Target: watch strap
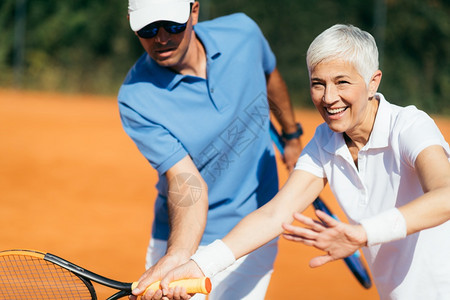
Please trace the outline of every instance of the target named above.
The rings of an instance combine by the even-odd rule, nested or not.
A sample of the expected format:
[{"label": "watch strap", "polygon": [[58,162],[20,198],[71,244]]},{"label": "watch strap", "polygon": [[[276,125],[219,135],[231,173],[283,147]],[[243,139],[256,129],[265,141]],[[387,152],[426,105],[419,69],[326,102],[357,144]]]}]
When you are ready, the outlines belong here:
[{"label": "watch strap", "polygon": [[301,125],[300,123],[296,123],[297,130],[295,132],[291,133],[288,134],[283,131],[282,132],[282,138],[285,140],[290,140],[298,138],[303,134],[303,130]]}]

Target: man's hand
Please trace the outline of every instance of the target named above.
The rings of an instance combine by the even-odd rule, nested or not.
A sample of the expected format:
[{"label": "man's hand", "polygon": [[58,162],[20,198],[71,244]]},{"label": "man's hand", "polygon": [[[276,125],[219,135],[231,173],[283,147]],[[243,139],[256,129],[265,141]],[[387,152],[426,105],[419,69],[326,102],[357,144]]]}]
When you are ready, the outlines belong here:
[{"label": "man's hand", "polygon": [[[147,287],[151,285],[152,283],[162,279],[170,271],[175,268],[189,261],[190,253],[178,253],[177,255],[171,254],[173,255],[167,254],[163,257],[153,266],[146,271],[141,277],[138,282],[137,287],[133,290],[133,294],[130,298],[130,300],[134,300],[145,291]],[[154,300],[163,299],[163,290],[149,290],[142,296],[142,300]],[[186,299],[184,298],[178,298],[181,299]]]},{"label": "man's hand", "polygon": [[310,260],[310,267],[319,267],[329,262],[347,257],[351,255],[361,247],[365,246],[367,241],[366,233],[361,225],[352,225],[340,222],[320,210],[316,210],[316,214],[323,223],[318,222],[310,218],[299,213],[294,213],[294,218],[306,227],[301,227],[288,224],[282,224],[285,231],[282,236],[288,240],[302,243],[308,246],[312,246],[326,252],[325,255],[316,257]]},{"label": "man's hand", "polygon": [[191,295],[188,295],[184,289],[173,289],[169,288],[169,283],[176,280],[190,278],[199,278],[205,276],[195,262],[190,259],[188,262],[174,269],[167,273],[165,277],[161,281],[161,285],[163,292],[163,294],[167,296],[167,299],[189,299]]},{"label": "man's hand", "polygon": [[294,169],[300,155],[302,150],[302,145],[300,139],[301,138],[299,138],[295,139],[289,140],[285,142],[283,158],[283,162],[284,162],[290,174]]}]

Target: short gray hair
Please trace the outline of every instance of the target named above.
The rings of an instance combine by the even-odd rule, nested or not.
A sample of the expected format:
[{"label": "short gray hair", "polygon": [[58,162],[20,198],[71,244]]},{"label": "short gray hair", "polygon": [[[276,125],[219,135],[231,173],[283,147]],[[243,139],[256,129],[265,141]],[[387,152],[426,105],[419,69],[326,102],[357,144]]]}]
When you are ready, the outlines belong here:
[{"label": "short gray hair", "polygon": [[320,62],[341,59],[352,64],[368,85],[373,73],[379,69],[378,55],[378,51],[375,40],[371,34],[352,25],[346,25],[338,24],[329,28],[316,37],[308,49],[306,59],[309,75]]}]

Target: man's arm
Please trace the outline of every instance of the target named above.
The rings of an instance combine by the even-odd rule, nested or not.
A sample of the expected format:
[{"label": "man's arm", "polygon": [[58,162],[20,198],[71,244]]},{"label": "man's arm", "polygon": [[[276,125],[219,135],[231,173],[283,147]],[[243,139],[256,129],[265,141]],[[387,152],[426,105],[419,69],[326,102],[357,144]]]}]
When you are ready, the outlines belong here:
[{"label": "man's arm", "polygon": [[[180,265],[187,262],[192,254],[196,251],[202,237],[206,223],[208,207],[208,193],[206,184],[190,157],[186,156],[166,172],[168,183],[168,206],[169,214],[170,232],[166,254],[153,266],[144,273],[139,280],[139,284],[133,292],[136,296],[152,283],[163,278],[167,272]],[[149,291],[145,296],[152,297],[154,293]],[[154,294],[158,298],[157,294],[162,292],[158,291]]]},{"label": "man's arm", "polygon": [[196,251],[202,237],[206,223],[208,208],[208,194],[207,185],[190,157],[186,156],[166,173],[168,181],[168,203],[170,230],[170,234],[168,244],[167,254],[185,253],[187,258]]},{"label": "man's arm", "polygon": [[[287,87],[277,68],[267,77],[267,90],[269,105],[273,115],[276,118],[282,129],[283,133],[288,134],[296,133],[298,129],[293,108],[288,91]],[[299,137],[286,140],[285,139],[284,161],[290,173],[294,168],[302,149],[302,145]]]}]

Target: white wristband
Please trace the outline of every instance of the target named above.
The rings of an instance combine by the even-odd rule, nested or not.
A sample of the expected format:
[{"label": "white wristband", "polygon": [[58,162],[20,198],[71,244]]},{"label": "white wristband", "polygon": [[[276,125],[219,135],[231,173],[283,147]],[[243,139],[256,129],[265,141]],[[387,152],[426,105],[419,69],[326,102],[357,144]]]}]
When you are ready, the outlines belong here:
[{"label": "white wristband", "polygon": [[407,236],[407,231],[406,222],[400,211],[396,208],[392,208],[382,213],[367,219],[361,220],[360,224],[362,225],[366,232],[367,236],[367,242],[368,246],[371,246],[392,241],[401,239]]},{"label": "white wristband", "polygon": [[221,240],[215,240],[214,242],[205,247],[198,250],[191,258],[199,267],[206,277],[211,277],[223,270],[234,263],[235,259],[234,255],[229,247]]}]

